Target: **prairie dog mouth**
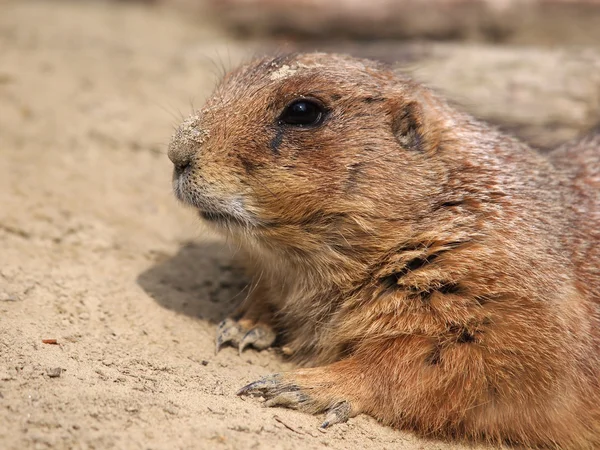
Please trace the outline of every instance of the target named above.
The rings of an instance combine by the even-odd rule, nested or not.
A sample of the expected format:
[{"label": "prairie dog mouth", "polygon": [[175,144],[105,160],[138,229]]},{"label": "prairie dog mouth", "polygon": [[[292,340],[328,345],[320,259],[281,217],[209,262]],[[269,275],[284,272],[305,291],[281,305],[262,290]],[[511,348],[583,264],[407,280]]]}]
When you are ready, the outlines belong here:
[{"label": "prairie dog mouth", "polygon": [[246,227],[244,228],[252,227],[256,225],[255,221],[251,215],[246,212],[240,213],[225,211],[220,211],[199,209],[199,216],[205,221],[218,227],[225,227],[229,228],[233,226]]},{"label": "prairie dog mouth", "polygon": [[173,178],[173,190],[176,198],[183,203],[198,210],[200,217],[208,222],[218,225],[236,225],[250,226],[255,224],[255,218],[252,213],[248,212],[241,197],[233,197],[212,192],[205,186],[198,186],[194,183],[190,181],[188,177],[175,174]]},{"label": "prairie dog mouth", "polygon": [[217,212],[213,211],[199,210],[199,213],[202,218],[210,222],[228,222],[226,223],[235,222],[239,222],[240,219],[232,215],[225,212]]}]

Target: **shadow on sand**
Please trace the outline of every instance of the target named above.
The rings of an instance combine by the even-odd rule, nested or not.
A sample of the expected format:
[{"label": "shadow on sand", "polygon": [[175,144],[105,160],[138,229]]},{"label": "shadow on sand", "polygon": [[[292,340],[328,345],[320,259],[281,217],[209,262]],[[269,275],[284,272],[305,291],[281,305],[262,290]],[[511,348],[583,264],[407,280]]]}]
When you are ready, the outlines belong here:
[{"label": "shadow on sand", "polygon": [[137,279],[138,284],[161,306],[180,313],[218,323],[238,304],[243,300],[246,294],[247,279],[241,267],[234,263],[231,251],[223,244],[212,242],[207,243],[185,242],[174,256],[156,254],[157,263],[140,274]]}]

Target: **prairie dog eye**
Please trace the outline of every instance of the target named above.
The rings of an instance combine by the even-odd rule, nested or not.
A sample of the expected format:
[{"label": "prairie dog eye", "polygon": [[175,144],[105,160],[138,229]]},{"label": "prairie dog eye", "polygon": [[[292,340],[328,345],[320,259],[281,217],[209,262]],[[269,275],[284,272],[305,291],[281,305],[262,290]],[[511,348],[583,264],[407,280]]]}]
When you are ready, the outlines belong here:
[{"label": "prairie dog eye", "polygon": [[322,104],[316,100],[312,99],[297,99],[290,103],[284,110],[279,118],[278,122],[297,127],[306,127],[315,126],[321,124],[325,116],[325,110]]}]

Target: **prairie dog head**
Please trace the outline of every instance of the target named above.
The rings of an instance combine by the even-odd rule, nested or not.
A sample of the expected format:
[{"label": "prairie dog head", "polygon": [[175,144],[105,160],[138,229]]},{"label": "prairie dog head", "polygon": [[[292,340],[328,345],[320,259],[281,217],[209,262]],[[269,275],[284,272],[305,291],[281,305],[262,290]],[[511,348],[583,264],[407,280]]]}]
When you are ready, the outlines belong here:
[{"label": "prairie dog head", "polygon": [[433,157],[444,124],[437,113],[435,121],[428,111],[437,100],[425,89],[395,74],[385,67],[373,62],[337,55],[315,53],[291,55],[254,61],[227,75],[201,110],[193,113],[175,133],[169,147],[169,157],[174,165],[173,188],[178,199],[198,209],[201,216],[218,229],[231,234],[276,239],[294,246],[346,245],[338,242],[340,230],[368,229],[372,220],[381,219],[409,222],[424,214],[439,184],[440,164]]}]

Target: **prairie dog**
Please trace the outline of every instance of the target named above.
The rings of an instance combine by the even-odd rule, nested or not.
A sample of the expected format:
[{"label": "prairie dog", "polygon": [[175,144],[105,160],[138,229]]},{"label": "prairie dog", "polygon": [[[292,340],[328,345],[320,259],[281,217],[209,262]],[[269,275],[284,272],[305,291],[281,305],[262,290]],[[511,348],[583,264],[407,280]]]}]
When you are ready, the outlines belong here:
[{"label": "prairie dog", "polygon": [[600,448],[600,135],[590,136],[544,155],[455,109],[427,88],[377,63],[339,55],[312,53],[258,59],[226,75],[202,110],[194,112],[174,134],[168,150],[174,166],[173,187],[178,200],[197,208],[204,221],[246,250],[256,274],[247,301],[217,328],[217,349],[225,343],[264,349],[280,339],[288,355],[304,367],[290,372],[268,376],[241,389],[239,395],[262,395],[270,406],[282,405],[325,415],[324,427],[364,412],[389,425],[431,436],[556,448]]}]

